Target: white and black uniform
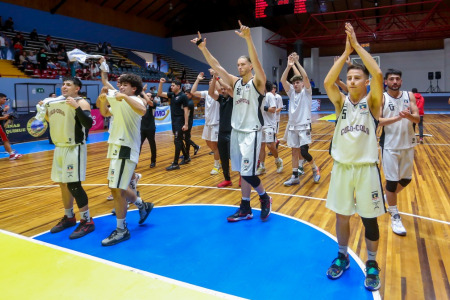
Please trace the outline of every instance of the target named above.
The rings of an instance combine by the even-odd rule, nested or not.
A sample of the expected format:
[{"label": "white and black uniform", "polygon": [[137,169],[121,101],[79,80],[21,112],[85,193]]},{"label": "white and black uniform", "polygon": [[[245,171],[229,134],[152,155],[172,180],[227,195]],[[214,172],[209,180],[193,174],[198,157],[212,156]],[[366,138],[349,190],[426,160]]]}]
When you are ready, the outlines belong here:
[{"label": "white and black uniform", "polygon": [[326,207],[341,215],[353,215],[356,211],[361,217],[368,218],[373,218],[383,214],[386,212],[385,208],[380,175],[377,165],[378,159],[378,155],[376,131],[376,121],[372,115],[369,108],[366,97],[360,100],[357,104],[353,104],[347,95],[345,99],[342,109],[338,117],[332,142],[331,153],[334,160]]},{"label": "white and black uniform", "polygon": [[[380,145],[382,148],[382,164],[386,180],[393,181],[398,181],[402,179],[412,179],[414,155],[414,148],[416,145],[416,139],[413,127],[413,123],[404,117],[399,121],[384,126],[380,140]],[[382,112],[382,118],[390,118],[398,116],[400,112],[410,107],[409,93],[403,90],[398,98],[393,98],[386,91],[384,94],[384,104]]]},{"label": "white and black uniform", "polygon": [[[56,182],[66,183],[84,181],[86,174],[87,154],[85,130],[76,116],[76,110],[65,102],[66,98],[63,96],[47,99],[44,100],[50,125],[50,134],[55,146],[51,175],[51,179]],[[75,98],[76,101],[81,100],[81,97]]]},{"label": "white and black uniform", "polygon": [[[282,98],[279,94],[275,94],[276,102],[276,107],[277,109],[282,108],[284,106]],[[276,133],[280,132],[279,131],[279,127],[281,111],[277,111],[279,112],[276,112],[276,123],[277,121],[276,129]]]},{"label": "white and black uniform", "polygon": [[272,113],[264,110],[263,108],[266,106],[269,108],[274,107],[276,107],[276,100],[274,95],[270,92],[268,93],[267,93],[262,105],[262,113],[264,121],[263,131],[262,136],[262,142],[267,143],[271,143],[275,142],[276,127],[277,123],[276,118],[276,113]]},{"label": "white and black uniform", "polygon": [[[114,123],[108,141],[109,146],[108,149],[107,158],[111,158],[108,174],[109,188],[118,188],[126,190],[133,175],[134,171],[139,159],[140,142],[141,136],[140,137],[141,116],[132,109],[132,108],[125,100],[119,101],[114,97],[107,97],[110,106],[111,112],[114,116]],[[129,96],[132,100],[143,104],[142,100],[135,96]]]},{"label": "white and black uniform", "polygon": [[296,93],[292,84],[291,84],[288,92],[289,100],[289,120],[287,126],[287,145],[292,148],[300,148],[300,147],[311,143],[311,117],[312,95],[312,89],[303,88],[300,93]]},{"label": "white and black uniform", "polygon": [[204,129],[202,135],[202,139],[209,141],[217,142],[218,140],[219,127],[220,117],[220,104],[215,100],[209,96],[208,91],[201,91],[201,98],[205,98],[205,124]]},{"label": "white and black uniform", "polygon": [[234,83],[233,104],[231,123],[232,128],[230,146],[231,144],[231,155],[232,170],[240,172],[242,176],[254,176],[256,172],[256,167],[261,145],[262,128],[264,124],[263,117],[261,111],[261,106],[264,96],[258,92],[253,82],[253,77],[245,85],[241,78]]}]

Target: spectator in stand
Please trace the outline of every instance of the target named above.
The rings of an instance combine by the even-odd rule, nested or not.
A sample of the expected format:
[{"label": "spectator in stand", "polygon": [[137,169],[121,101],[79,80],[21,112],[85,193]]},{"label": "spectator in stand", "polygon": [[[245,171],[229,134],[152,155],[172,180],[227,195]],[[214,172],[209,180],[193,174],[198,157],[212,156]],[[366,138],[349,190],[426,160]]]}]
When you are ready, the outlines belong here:
[{"label": "spectator in stand", "polygon": [[38,61],[39,69],[42,71],[47,69],[48,58],[46,53],[45,52],[45,48],[41,48],[39,52],[36,57],[37,63]]},{"label": "spectator in stand", "polygon": [[47,35],[45,40],[49,43],[52,39],[50,35]]},{"label": "spectator in stand", "polygon": [[51,52],[56,53],[57,53],[58,46],[52,39],[49,44],[49,45]]},{"label": "spectator in stand", "polygon": [[4,25],[3,30],[11,32],[15,31],[14,30],[14,23],[12,19],[12,17],[10,17],[5,21]]},{"label": "spectator in stand", "polygon": [[107,53],[104,54],[111,54],[112,52],[112,47],[110,43],[108,43],[106,49]]},{"label": "spectator in stand", "polygon": [[97,42],[99,43],[97,44],[95,49],[94,51],[98,53],[102,53],[102,44],[101,42]]},{"label": "spectator in stand", "polygon": [[58,46],[57,50],[58,52],[60,51],[65,53],[67,52],[65,44],[61,43],[59,43]]},{"label": "spectator in stand", "polygon": [[103,42],[102,47],[102,53],[107,54],[108,54],[107,51],[107,42]]},{"label": "spectator in stand", "polygon": [[36,58],[36,53],[32,50],[31,50],[27,52],[26,61],[27,59],[28,64],[32,64],[33,66],[33,68],[37,66],[38,62]]},{"label": "spectator in stand", "polygon": [[42,47],[44,48],[45,52],[50,53],[52,52],[50,46],[50,41],[47,40],[47,39],[43,42]]},{"label": "spectator in stand", "polygon": [[[6,41],[2,34],[0,32],[0,59],[7,59],[7,53],[8,49],[6,43]],[[0,27],[1,29],[1,25],[0,23]]]},{"label": "spectator in stand", "polygon": [[182,70],[181,80],[183,83],[186,79],[186,70],[184,67]]},{"label": "spectator in stand", "polygon": [[19,58],[23,53],[23,48],[22,44],[18,41],[17,41],[14,46],[14,56],[15,64],[18,65],[20,64]]},{"label": "spectator in stand", "polygon": [[68,67],[67,60],[67,55],[65,55],[60,51],[59,51],[56,58],[57,58],[57,64],[58,62],[61,66],[62,67],[66,68]]},{"label": "spectator in stand", "polygon": [[30,36],[30,40],[35,41],[39,41],[39,39],[38,34],[36,29],[33,29],[32,33],[31,31],[29,38]]},{"label": "spectator in stand", "polygon": [[[412,91],[413,92],[416,99],[416,103],[419,110],[420,122],[418,123],[419,131],[419,140],[420,144],[423,144],[423,127],[424,107],[424,100],[423,96],[419,93],[418,92],[417,88],[413,88]],[[416,123],[413,123],[414,133],[415,131]]]},{"label": "spectator in stand", "polygon": [[159,55],[157,55],[157,71],[160,72],[161,70],[161,59]]},{"label": "spectator in stand", "polygon": [[0,31],[3,30],[3,23],[2,16],[0,16]]}]

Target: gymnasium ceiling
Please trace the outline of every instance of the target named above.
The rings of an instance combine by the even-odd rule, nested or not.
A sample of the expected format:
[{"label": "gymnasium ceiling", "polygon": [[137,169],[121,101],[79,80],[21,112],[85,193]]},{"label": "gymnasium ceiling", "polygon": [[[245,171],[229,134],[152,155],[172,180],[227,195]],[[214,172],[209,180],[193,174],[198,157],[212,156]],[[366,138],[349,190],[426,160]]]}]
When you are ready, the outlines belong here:
[{"label": "gymnasium ceiling", "polygon": [[[344,38],[343,31],[344,22],[350,20],[355,28],[360,42],[370,43],[371,48],[381,52],[390,51],[402,45],[408,50],[437,49],[443,47],[443,39],[450,37],[450,0],[430,0],[426,1],[414,0],[306,0],[308,12],[301,14],[289,14],[259,19],[255,19],[255,0],[94,0],[77,0],[78,3],[94,7],[104,14],[112,14],[119,13],[134,21],[138,20],[141,24],[152,23],[158,28],[164,28],[163,36],[169,37],[195,34],[198,30],[202,33],[237,29],[239,20],[251,27],[262,26],[276,33],[267,42],[290,49],[296,40],[301,40],[306,48],[316,47],[325,48],[342,47]],[[69,6],[73,0],[49,0],[48,11],[65,14],[65,6]],[[268,0],[260,2],[272,3],[277,1]],[[19,0],[14,2],[28,2]]]}]

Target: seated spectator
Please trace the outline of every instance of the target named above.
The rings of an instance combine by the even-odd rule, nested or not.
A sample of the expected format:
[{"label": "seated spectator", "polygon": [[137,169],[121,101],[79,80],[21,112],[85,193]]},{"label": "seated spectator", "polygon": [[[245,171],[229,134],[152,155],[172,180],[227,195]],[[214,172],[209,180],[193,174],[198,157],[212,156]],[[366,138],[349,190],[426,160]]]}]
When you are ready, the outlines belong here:
[{"label": "seated spectator", "polygon": [[14,30],[14,23],[12,19],[12,17],[9,17],[5,22],[3,28],[3,30],[11,32],[15,31]]},{"label": "seated spectator", "polygon": [[56,53],[58,48],[58,46],[52,39],[49,44],[49,46],[51,50],[51,52]]},{"label": "seated spectator", "polygon": [[7,54],[8,48],[6,43],[6,39],[4,38],[2,33],[0,33],[0,59],[7,59]]},{"label": "seated spectator", "polygon": [[110,43],[107,44],[106,53],[104,54],[111,54],[112,52],[112,47]]},{"label": "seated spectator", "polygon": [[42,46],[46,52],[50,53],[52,52],[50,46],[50,41],[48,41],[47,39],[43,42]]},{"label": "seated spectator", "polygon": [[30,36],[30,40],[35,41],[39,41],[39,39],[38,34],[36,29],[33,29],[32,33],[31,31],[29,38]]},{"label": "seated spectator", "polygon": [[36,53],[33,51],[31,50],[27,52],[26,59],[28,63],[33,65],[33,67],[36,67],[38,63],[37,59],[36,58]]},{"label": "seated spectator", "polygon": [[14,45],[14,51],[15,53],[22,52],[23,52],[23,46],[20,41],[17,41]]},{"label": "seated spectator", "polygon": [[46,53],[45,52],[45,48],[41,48],[37,55],[36,54],[36,59],[38,63],[39,69],[42,71],[47,69],[48,58]]},{"label": "seated spectator", "polygon": [[56,69],[57,67],[57,58],[55,57],[50,57],[52,58],[48,59],[47,65],[47,69]]},{"label": "seated spectator", "polygon": [[61,43],[58,44],[58,48],[57,50],[65,53],[67,52],[65,44]]},{"label": "seated spectator", "polygon": [[102,53],[103,52],[102,49],[102,43],[100,42],[98,42],[98,45],[97,43],[96,47],[94,51],[98,53]]},{"label": "seated spectator", "polygon": [[103,42],[102,47],[102,53],[107,54],[108,54],[107,51],[107,42]]},{"label": "seated spectator", "polygon": [[18,32],[18,37],[21,44],[25,47],[27,46],[27,43],[24,36],[21,32]]},{"label": "seated spectator", "polygon": [[68,60],[67,55],[63,55],[66,53],[64,53],[60,51],[59,51],[56,57],[57,61],[62,67],[66,68],[68,67],[67,60]]}]

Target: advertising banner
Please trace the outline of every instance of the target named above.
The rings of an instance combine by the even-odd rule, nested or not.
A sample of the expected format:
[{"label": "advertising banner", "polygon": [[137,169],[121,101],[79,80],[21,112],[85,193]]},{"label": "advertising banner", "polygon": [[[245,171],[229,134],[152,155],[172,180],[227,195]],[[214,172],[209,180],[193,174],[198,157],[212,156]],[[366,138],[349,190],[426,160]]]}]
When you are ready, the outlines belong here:
[{"label": "advertising banner", "polygon": [[171,123],[170,106],[157,106],[159,107],[156,107],[154,118],[155,116],[155,124],[164,124]]}]

